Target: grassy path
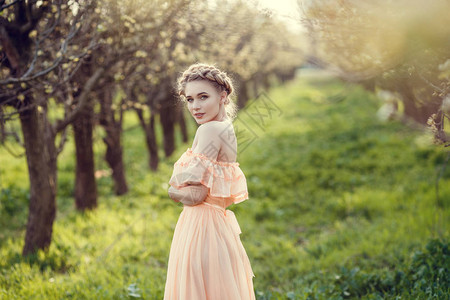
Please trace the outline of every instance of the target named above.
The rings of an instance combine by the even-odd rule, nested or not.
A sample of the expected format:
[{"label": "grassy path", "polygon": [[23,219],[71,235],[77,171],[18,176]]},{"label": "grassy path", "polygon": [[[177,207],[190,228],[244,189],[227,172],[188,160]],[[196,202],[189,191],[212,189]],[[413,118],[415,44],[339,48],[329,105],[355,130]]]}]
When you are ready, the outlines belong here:
[{"label": "grassy path", "polygon": [[[242,111],[234,124],[243,131],[242,139],[251,138],[252,142],[239,153],[238,160],[247,178],[250,200],[230,207],[235,212],[243,233],[241,237],[253,266],[255,287],[258,299],[338,299],[351,298],[382,299],[402,295],[407,298],[408,267],[417,262],[417,251],[421,250],[426,260],[448,259],[448,252],[436,241],[433,247],[442,255],[427,256],[426,244],[433,238],[448,241],[450,186],[450,166],[446,170],[440,184],[440,201],[436,200],[434,187],[438,169],[444,160],[446,152],[428,143],[430,138],[426,133],[409,129],[397,122],[384,123],[376,119],[378,101],[360,88],[341,84],[328,78],[301,79],[283,86],[277,87],[259,98],[255,104],[276,103],[275,114],[255,123],[252,118],[255,106]],[[123,197],[114,197],[109,176],[98,179],[100,207],[95,211],[81,215],[74,211],[72,198],[74,161],[73,148],[70,143],[60,157],[58,214],[54,229],[54,240],[48,253],[40,253],[26,261],[20,256],[26,218],[27,177],[24,160],[12,160],[4,150],[0,149],[1,218],[0,253],[0,299],[162,299],[169,249],[174,227],[182,208],[168,199],[166,192],[174,161],[190,144],[181,146],[171,158],[163,160],[157,174],[148,172],[144,139],[134,117],[129,115],[124,138],[127,171],[131,192]],[[101,159],[104,149],[100,138],[103,132],[96,130],[97,169],[107,168]],[[412,297],[427,297],[419,284]],[[440,286],[433,293],[446,292]],[[193,135],[195,126],[191,121],[190,128]],[[427,273],[420,274],[427,282]],[[441,276],[430,271],[433,278]]]}]

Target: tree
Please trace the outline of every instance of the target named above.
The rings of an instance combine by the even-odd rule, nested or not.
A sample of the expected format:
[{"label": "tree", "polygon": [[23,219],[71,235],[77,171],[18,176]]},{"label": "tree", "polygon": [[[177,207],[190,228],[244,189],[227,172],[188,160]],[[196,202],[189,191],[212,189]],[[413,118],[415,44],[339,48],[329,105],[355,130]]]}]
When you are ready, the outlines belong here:
[{"label": "tree", "polygon": [[[52,226],[56,215],[57,157],[63,148],[66,127],[74,121],[87,104],[90,93],[105,69],[100,67],[87,79],[84,85],[76,88],[79,90],[78,103],[72,103],[69,96],[73,88],[68,84],[76,71],[89,57],[90,51],[97,46],[95,35],[84,36],[87,47],[81,48],[72,43],[83,28],[90,26],[95,20],[87,13],[93,3],[89,1],[74,1],[69,4],[53,1],[13,1],[6,4],[4,0],[0,9],[3,14],[0,18],[0,38],[2,49],[2,58],[0,88],[0,105],[6,114],[2,115],[2,122],[18,115],[20,120],[28,167],[30,183],[30,196],[29,213],[23,255],[47,248],[51,244]],[[59,105],[64,105],[64,113],[55,117],[48,112]],[[55,138],[62,133],[58,147]]]},{"label": "tree", "polygon": [[443,101],[450,91],[449,81],[441,67],[450,59],[450,44],[447,39],[450,34],[450,27],[443,25],[448,23],[447,12],[450,8],[449,2],[444,0],[434,1],[425,7],[422,1],[400,1],[394,2],[387,0],[375,3],[368,1],[353,1],[349,0],[339,1],[320,0],[318,1],[298,1],[304,16],[303,20],[308,29],[314,56],[326,64],[326,67],[335,71],[344,79],[354,82],[359,82],[373,90],[378,89],[390,90],[397,95],[404,108],[403,114],[421,124],[426,124],[430,118],[436,129],[436,136],[445,140],[444,125]]},{"label": "tree", "polygon": [[239,108],[243,108],[249,99],[258,96],[258,88],[268,88],[270,84],[269,77],[290,73],[302,64],[303,59],[302,48],[299,35],[289,31],[283,23],[275,19],[269,14],[241,1],[225,1],[212,6],[209,11],[209,17],[205,19],[205,31],[200,38],[199,52],[198,57],[203,60],[215,62],[232,74],[237,84],[237,103]]}]

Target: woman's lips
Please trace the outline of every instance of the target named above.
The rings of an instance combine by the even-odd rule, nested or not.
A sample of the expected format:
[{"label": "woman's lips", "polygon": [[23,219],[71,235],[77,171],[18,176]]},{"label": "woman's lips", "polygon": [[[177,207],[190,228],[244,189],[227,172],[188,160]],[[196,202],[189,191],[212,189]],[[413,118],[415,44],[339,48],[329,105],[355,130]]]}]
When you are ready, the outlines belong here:
[{"label": "woman's lips", "polygon": [[195,114],[193,115],[197,118],[201,118],[204,114],[205,113],[197,113],[199,114]]}]

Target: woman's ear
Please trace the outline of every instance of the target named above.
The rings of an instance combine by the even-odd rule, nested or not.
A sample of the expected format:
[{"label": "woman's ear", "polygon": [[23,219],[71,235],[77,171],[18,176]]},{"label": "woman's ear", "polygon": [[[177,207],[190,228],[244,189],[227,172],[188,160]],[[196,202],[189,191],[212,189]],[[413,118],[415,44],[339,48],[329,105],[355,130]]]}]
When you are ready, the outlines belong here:
[{"label": "woman's ear", "polygon": [[226,104],[227,98],[227,93],[226,91],[222,91],[221,94],[221,96],[220,100],[221,104]]}]

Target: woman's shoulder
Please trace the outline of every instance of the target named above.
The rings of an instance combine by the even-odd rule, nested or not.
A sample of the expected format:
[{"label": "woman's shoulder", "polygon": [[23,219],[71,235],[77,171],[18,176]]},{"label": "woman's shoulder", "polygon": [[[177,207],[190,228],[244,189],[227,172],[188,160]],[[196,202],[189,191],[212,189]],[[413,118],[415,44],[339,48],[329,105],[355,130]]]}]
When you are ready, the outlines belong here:
[{"label": "woman's shoulder", "polygon": [[232,123],[227,121],[210,121],[208,122],[200,125],[197,129],[196,136],[203,136],[214,137],[212,136],[219,137],[223,137],[228,136],[231,134],[229,133],[234,133],[234,131]]},{"label": "woman's shoulder", "polygon": [[194,140],[195,141],[199,139],[205,138],[209,140],[214,139],[222,140],[230,136],[230,133],[234,133],[233,125],[230,122],[211,121],[208,122],[200,125],[197,129]]},{"label": "woman's shoulder", "polygon": [[222,130],[226,128],[232,127],[232,123],[228,121],[210,121],[200,125],[197,130],[198,131],[207,131]]},{"label": "woman's shoulder", "polygon": [[[193,146],[194,151],[202,153],[212,158],[227,162],[228,161],[233,162],[235,159],[235,155],[233,155],[237,148],[236,139],[232,125],[228,122],[210,121],[200,125],[197,130],[196,135],[194,139]],[[197,150],[201,148],[201,151]]]}]

